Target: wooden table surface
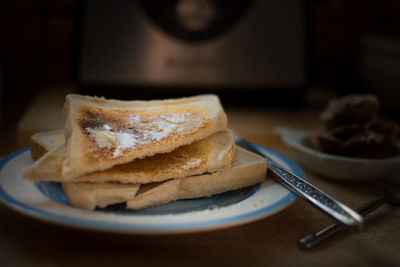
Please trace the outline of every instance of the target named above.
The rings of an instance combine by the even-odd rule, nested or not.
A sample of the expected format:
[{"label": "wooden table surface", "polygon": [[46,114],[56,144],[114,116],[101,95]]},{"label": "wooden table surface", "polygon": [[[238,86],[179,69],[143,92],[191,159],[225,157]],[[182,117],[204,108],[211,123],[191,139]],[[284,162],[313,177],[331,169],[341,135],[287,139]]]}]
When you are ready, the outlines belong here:
[{"label": "wooden table surface", "polygon": [[[274,215],[252,223],[227,229],[201,233],[158,236],[129,235],[94,232],[63,227],[39,221],[17,213],[0,204],[0,266],[163,266],[400,266],[400,209],[386,204],[367,217],[364,228],[360,231],[349,229],[334,236],[310,250],[299,250],[296,245],[298,239],[331,221],[328,217],[315,209],[302,200],[298,198],[292,205]],[[239,108],[226,107],[230,127],[239,132],[249,140],[269,147],[293,159],[293,155],[274,132],[274,127],[282,125],[311,130],[318,128],[318,109]],[[308,180],[315,185],[344,203],[354,208],[380,195],[381,182],[370,182],[366,184],[337,182],[320,177],[304,169]],[[47,104],[39,101],[30,112],[29,125],[21,120],[18,133],[19,145],[24,145],[24,139],[34,118],[38,113],[37,108]],[[61,116],[61,109],[53,112],[54,117],[47,121],[57,121]],[[63,97],[53,96],[62,103]]]}]

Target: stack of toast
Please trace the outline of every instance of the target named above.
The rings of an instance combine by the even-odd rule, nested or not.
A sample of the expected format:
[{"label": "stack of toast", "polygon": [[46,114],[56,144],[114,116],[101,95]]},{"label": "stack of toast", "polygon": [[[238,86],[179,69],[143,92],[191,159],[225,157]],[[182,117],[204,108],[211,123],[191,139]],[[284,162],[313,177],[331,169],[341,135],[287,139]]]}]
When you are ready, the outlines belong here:
[{"label": "stack of toast", "polygon": [[260,183],[265,179],[267,166],[263,158],[253,153],[235,146],[233,131],[227,128],[227,117],[217,95],[202,95],[177,99],[142,101],[125,101],[78,95],[68,95],[64,106],[65,128],[57,131],[37,133],[31,137],[31,154],[35,162],[23,171],[24,178],[34,181],[53,181],[61,183],[65,195],[70,205],[84,209],[93,210],[97,207],[102,208],[112,204],[126,203],[126,209],[139,209],[162,204],[181,199],[204,197]]}]

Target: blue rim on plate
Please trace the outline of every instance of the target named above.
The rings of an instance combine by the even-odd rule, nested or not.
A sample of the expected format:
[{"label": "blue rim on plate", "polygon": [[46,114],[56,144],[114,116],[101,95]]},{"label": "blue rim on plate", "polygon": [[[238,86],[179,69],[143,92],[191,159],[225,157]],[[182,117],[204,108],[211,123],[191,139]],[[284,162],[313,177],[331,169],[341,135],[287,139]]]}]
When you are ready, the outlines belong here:
[{"label": "blue rim on plate", "polygon": [[[131,214],[112,214],[119,220],[104,220],[100,218],[84,218],[77,216],[72,216],[48,211],[15,198],[9,194],[2,185],[0,180],[0,201],[9,207],[23,214],[52,223],[64,225],[72,227],[111,232],[117,232],[141,234],[164,234],[175,233],[196,232],[224,228],[231,226],[242,224],[260,219],[276,213],[291,204],[296,197],[294,193],[288,191],[281,197],[272,203],[266,204],[260,208],[253,210],[239,210],[226,217],[220,218],[216,218],[211,215],[209,219],[199,221],[193,220],[174,222],[171,217],[180,215],[172,215],[166,214],[156,215],[158,220],[163,219],[163,216],[169,216],[165,223],[159,224],[129,222],[124,220],[124,218],[138,218],[143,215],[139,213]],[[305,180],[304,174],[300,167],[288,158],[277,152],[260,145],[256,145],[274,158],[284,162],[291,171]],[[7,156],[0,161],[0,178],[5,166],[24,153],[28,153],[30,148],[26,147]],[[248,198],[252,197],[252,190],[257,192],[261,186],[258,185],[248,190]],[[101,210],[99,211],[86,211],[89,213],[102,213],[105,211]],[[62,210],[64,205],[57,203]],[[233,203],[229,208],[234,207],[236,203]],[[222,207],[215,211],[226,209]],[[41,192],[36,185],[35,189]],[[49,197],[48,201],[53,201]],[[198,211],[192,211],[194,214]]]}]

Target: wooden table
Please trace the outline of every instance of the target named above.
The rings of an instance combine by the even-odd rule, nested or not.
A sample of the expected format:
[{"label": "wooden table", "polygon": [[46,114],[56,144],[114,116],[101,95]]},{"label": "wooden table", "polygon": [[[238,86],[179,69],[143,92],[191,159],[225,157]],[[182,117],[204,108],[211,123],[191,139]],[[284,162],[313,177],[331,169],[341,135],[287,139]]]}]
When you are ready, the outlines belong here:
[{"label": "wooden table", "polygon": [[[232,228],[204,233],[158,236],[147,236],[101,233],[67,228],[42,222],[16,213],[0,204],[0,266],[228,266],[400,266],[400,210],[386,204],[367,217],[363,231],[347,230],[332,237],[311,250],[299,250],[295,244],[299,238],[330,222],[329,218],[299,199],[290,206],[277,214],[256,222]],[[238,131],[249,140],[269,147],[291,158],[291,152],[274,132],[274,127],[282,125],[311,130],[318,128],[318,110],[304,109],[241,108],[227,107],[230,127]],[[304,168],[308,180],[323,190],[351,207],[356,207],[378,196],[380,191],[381,183],[371,182],[367,184],[341,183],[319,177]],[[38,111],[37,106],[46,109],[46,104],[39,100],[30,111],[29,125],[35,125],[32,121]],[[23,145],[28,130],[22,120],[18,131],[19,144]],[[49,122],[61,119],[61,109],[53,112],[54,118],[48,118]],[[52,96],[62,103],[63,96]]]}]

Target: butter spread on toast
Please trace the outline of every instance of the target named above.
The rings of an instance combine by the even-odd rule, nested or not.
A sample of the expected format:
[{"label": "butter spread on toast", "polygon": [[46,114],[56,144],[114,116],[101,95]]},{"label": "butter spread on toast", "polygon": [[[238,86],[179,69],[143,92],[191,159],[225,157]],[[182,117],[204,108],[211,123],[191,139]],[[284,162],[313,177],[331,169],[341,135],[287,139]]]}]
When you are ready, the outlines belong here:
[{"label": "butter spread on toast", "polygon": [[[205,125],[206,121],[198,110],[181,112],[172,110],[163,113],[134,111],[114,111],[102,112],[91,109],[82,110],[82,119],[80,119],[80,126],[90,143],[90,149],[93,154],[103,157],[118,157],[123,156],[125,150],[137,149],[144,146],[167,141],[170,138],[182,137],[195,132]],[[113,115],[115,113],[119,115]]]}]

